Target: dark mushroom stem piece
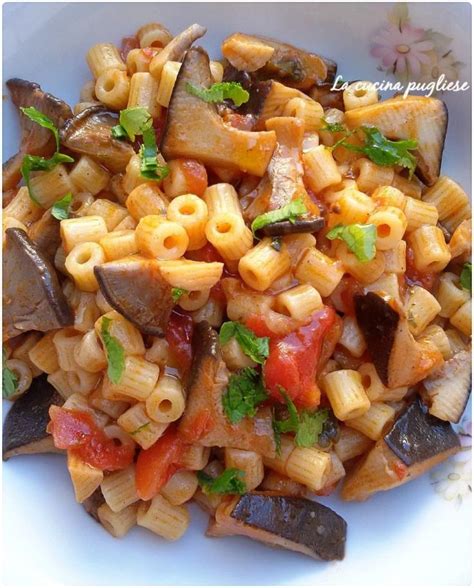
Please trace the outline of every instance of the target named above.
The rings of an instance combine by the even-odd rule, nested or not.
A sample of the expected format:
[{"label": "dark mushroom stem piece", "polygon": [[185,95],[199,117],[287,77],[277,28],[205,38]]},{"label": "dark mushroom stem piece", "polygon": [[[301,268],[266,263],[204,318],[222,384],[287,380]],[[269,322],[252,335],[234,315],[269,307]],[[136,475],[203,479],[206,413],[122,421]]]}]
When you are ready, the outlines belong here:
[{"label": "dark mushroom stem piece", "polygon": [[25,332],[33,330],[44,332],[72,325],[74,321],[73,313],[62,291],[56,271],[52,264],[30,239],[22,229],[12,228],[6,230],[6,247],[3,257],[3,322],[4,340]]},{"label": "dark mushroom stem piece", "polygon": [[267,236],[274,237],[300,233],[315,233],[321,230],[325,226],[324,217],[315,217],[317,218],[302,219],[298,219],[293,222],[287,221],[281,221],[269,224],[256,231],[255,234],[258,239]]},{"label": "dark mushroom stem piece", "polygon": [[270,492],[251,492],[235,498],[225,499],[218,508],[207,530],[207,535],[218,537],[233,535],[243,535],[271,546],[295,551],[316,559],[325,561],[342,560],[344,557],[347,525],[343,518],[329,508],[312,500],[300,497],[280,495]]},{"label": "dark mushroom stem piece", "polygon": [[14,402],[6,417],[3,428],[3,460],[7,460],[14,455],[59,452],[55,447],[51,436],[45,431],[49,420],[49,409],[51,405],[63,405],[63,399],[47,381],[45,374],[34,379],[28,391]]}]

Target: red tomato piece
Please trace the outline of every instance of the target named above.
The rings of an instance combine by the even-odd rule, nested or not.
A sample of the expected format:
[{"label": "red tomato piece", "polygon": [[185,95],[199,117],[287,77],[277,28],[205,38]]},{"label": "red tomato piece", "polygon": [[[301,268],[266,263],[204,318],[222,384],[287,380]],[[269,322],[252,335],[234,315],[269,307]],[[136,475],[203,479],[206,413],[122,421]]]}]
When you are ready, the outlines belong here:
[{"label": "red tomato piece", "polygon": [[190,193],[195,194],[202,197],[208,185],[207,171],[203,164],[193,159],[179,159],[180,164],[180,168],[184,176]]},{"label": "red tomato piece", "polygon": [[114,439],[109,438],[103,430],[99,428],[90,414],[82,411],[66,409],[56,406],[51,406],[49,413],[51,420],[48,426],[48,430],[52,435],[55,446],[59,449],[67,449],[91,466],[104,470],[111,471],[124,469],[133,461],[135,446],[131,440],[129,444],[117,445]]},{"label": "red tomato piece", "polygon": [[172,312],[167,327],[165,337],[176,363],[184,373],[190,368],[192,359],[192,347],[193,321],[191,316],[183,311],[175,308]]},{"label": "red tomato piece", "polygon": [[263,367],[263,371],[266,388],[272,397],[277,400],[282,401],[281,388],[300,406],[315,408],[320,403],[320,393],[315,380],[324,337],[334,324],[336,315],[334,309],[326,306],[324,309],[313,314],[309,323],[282,337],[270,337],[270,353]]},{"label": "red tomato piece", "polygon": [[141,450],[138,456],[136,466],[136,485],[138,497],[143,500],[150,500],[159,493],[162,487],[180,467],[180,460],[187,446],[178,436],[175,425],[170,425],[162,437],[161,437],[149,448],[145,450]]},{"label": "red tomato piece", "polygon": [[195,416],[184,428],[181,424],[180,433],[185,440],[191,443],[197,442],[208,433],[211,431],[214,425],[213,419],[209,409],[201,409]]}]

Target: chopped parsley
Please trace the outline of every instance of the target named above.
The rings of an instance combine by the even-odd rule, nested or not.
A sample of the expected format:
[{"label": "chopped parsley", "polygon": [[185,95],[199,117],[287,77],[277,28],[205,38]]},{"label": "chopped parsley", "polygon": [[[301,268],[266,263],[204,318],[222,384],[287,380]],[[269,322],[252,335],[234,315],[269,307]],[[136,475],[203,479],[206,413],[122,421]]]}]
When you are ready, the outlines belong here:
[{"label": "chopped parsley", "polygon": [[199,484],[205,494],[244,494],[246,491],[245,481],[243,479],[245,474],[243,471],[236,468],[227,469],[214,479],[203,471],[198,471],[197,475]]},{"label": "chopped parsley", "polygon": [[120,124],[113,127],[111,132],[113,137],[117,139],[123,139],[128,137],[132,142],[135,141],[136,135],[142,135],[146,130],[151,128],[153,124],[153,119],[145,107],[132,107],[123,110],[120,112],[119,121]]},{"label": "chopped parsley", "polygon": [[59,151],[60,145],[59,133],[58,129],[51,119],[38,110],[34,107],[20,107],[20,109],[24,115],[34,122],[41,126],[50,130],[53,134],[55,139],[56,145],[56,151]]},{"label": "chopped parsley", "polygon": [[254,361],[262,365],[269,354],[269,337],[258,337],[249,329],[241,323],[233,321],[229,321],[222,324],[219,337],[221,345],[225,345],[234,336],[243,352]]},{"label": "chopped parsley", "polygon": [[72,193],[68,192],[61,200],[56,201],[51,210],[51,215],[55,218],[59,220],[64,220],[69,218],[70,209],[73,197]]},{"label": "chopped parsley", "polygon": [[32,155],[25,155],[22,162],[21,169],[21,174],[28,189],[29,195],[35,204],[41,206],[37,199],[33,194],[30,183],[30,173],[36,171],[49,171],[61,163],[70,163],[75,162],[73,158],[67,155],[57,152],[49,159],[45,159],[44,157]]},{"label": "chopped parsley", "polygon": [[250,96],[248,91],[244,89],[240,83],[236,82],[221,82],[219,83],[215,83],[208,88],[201,88],[189,83],[186,84],[186,91],[190,94],[197,97],[206,102],[211,103],[221,103],[225,100],[229,99],[238,107],[247,102],[248,102]]},{"label": "chopped parsley", "polygon": [[367,262],[373,259],[376,254],[376,245],[377,231],[375,225],[371,224],[353,224],[349,225],[338,225],[332,228],[325,236],[330,240],[339,239],[344,241],[349,249],[353,252],[359,261],[363,262]]},{"label": "chopped parsley", "polygon": [[187,289],[173,287],[171,291],[171,295],[174,303],[177,303],[183,295],[188,293]]},{"label": "chopped parsley", "polygon": [[140,168],[141,176],[149,180],[160,181],[166,177],[169,173],[169,166],[159,164],[157,159],[158,153],[154,128],[148,128],[143,133],[143,144],[140,148],[139,154],[141,162]]},{"label": "chopped parsley", "polygon": [[2,350],[2,395],[4,399],[8,399],[12,397],[16,391],[18,387],[18,378],[16,374],[7,366],[7,361],[5,347]]},{"label": "chopped parsley", "polygon": [[472,263],[467,261],[464,265],[460,275],[460,282],[462,287],[467,290],[472,291]]},{"label": "chopped parsley", "polygon": [[255,416],[258,405],[266,400],[268,396],[262,382],[261,376],[254,368],[245,368],[230,376],[228,386],[222,397],[222,402],[224,411],[229,421],[233,424],[240,422],[243,418]]},{"label": "chopped parsley", "polygon": [[138,434],[143,431],[148,429],[150,427],[151,423],[151,421],[149,421],[140,426],[135,430],[129,433],[130,435],[134,435]]},{"label": "chopped parsley", "polygon": [[120,380],[125,367],[125,353],[123,347],[117,338],[110,334],[109,330],[111,322],[111,319],[103,316],[101,324],[101,338],[105,348],[108,364],[107,374],[112,383],[117,384]]},{"label": "chopped parsley", "polygon": [[343,132],[347,132],[347,129],[345,125],[341,123],[337,122],[332,123],[323,118],[324,119],[322,119],[325,124],[326,125],[319,130],[323,131],[327,131],[332,133]]},{"label": "chopped parsley", "polygon": [[293,223],[301,216],[308,213],[308,211],[302,199],[299,198],[292,201],[288,204],[278,209],[264,213],[256,217],[252,223],[251,228],[254,233],[258,230],[270,224],[277,222],[288,220]]}]

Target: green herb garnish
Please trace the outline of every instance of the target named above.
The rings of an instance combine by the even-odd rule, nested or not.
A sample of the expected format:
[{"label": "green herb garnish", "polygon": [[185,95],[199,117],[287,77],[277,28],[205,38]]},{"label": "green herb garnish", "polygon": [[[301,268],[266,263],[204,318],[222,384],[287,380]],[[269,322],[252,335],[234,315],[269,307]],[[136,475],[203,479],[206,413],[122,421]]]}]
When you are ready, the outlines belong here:
[{"label": "green herb garnish", "polygon": [[343,132],[347,132],[347,129],[345,125],[341,123],[337,122],[333,123],[329,122],[324,118],[322,119],[325,124],[325,126],[321,128],[321,131],[327,131],[332,133]]},{"label": "green herb garnish", "polygon": [[269,337],[258,337],[249,329],[241,323],[233,321],[229,321],[222,324],[219,337],[221,345],[225,345],[234,336],[243,352],[254,361],[262,365],[269,354]]},{"label": "green herb garnish", "polygon": [[143,144],[140,148],[139,155],[141,160],[140,171],[142,176],[149,180],[160,181],[166,177],[169,173],[169,167],[165,165],[160,165],[157,160],[158,152],[154,128],[148,128],[143,133]]},{"label": "green herb garnish", "polygon": [[177,288],[173,287],[171,291],[171,295],[174,303],[177,303],[183,295],[188,293],[188,290],[181,288]]},{"label": "green herb garnish", "polygon": [[246,486],[243,479],[245,474],[243,471],[236,468],[229,468],[215,478],[213,478],[203,471],[198,471],[197,475],[198,481],[202,489],[205,494],[244,494],[246,491]]},{"label": "green herb garnish", "polygon": [[135,430],[129,433],[131,435],[135,435],[149,428],[151,424],[151,422],[149,421],[140,426]]},{"label": "green herb garnish", "polygon": [[292,201],[288,204],[278,209],[264,213],[256,217],[252,223],[251,228],[254,233],[258,230],[269,224],[286,220],[288,220],[293,223],[301,216],[307,213],[308,211],[302,199],[299,198]]},{"label": "green herb garnish", "polygon": [[125,367],[125,353],[123,347],[117,338],[110,334],[109,330],[111,322],[111,319],[103,316],[101,324],[101,337],[105,348],[108,364],[107,374],[112,383],[117,384],[120,380]]},{"label": "green herb garnish", "polygon": [[240,422],[243,418],[255,416],[259,404],[266,400],[268,396],[262,382],[260,374],[254,368],[245,368],[230,376],[228,386],[222,397],[222,402],[225,413],[229,421],[233,424]]},{"label": "green herb garnish", "polygon": [[56,151],[59,151],[60,145],[59,133],[58,129],[51,119],[45,115],[34,107],[20,107],[20,110],[31,120],[41,126],[50,130],[53,134],[55,138],[56,146]]},{"label": "green herb garnish", "polygon": [[61,199],[56,202],[53,206],[51,210],[51,215],[55,218],[59,220],[64,220],[69,218],[70,209],[73,196],[72,197],[72,193],[69,192]]},{"label": "green herb garnish", "polygon": [[233,101],[234,105],[238,107],[247,102],[248,102],[250,96],[248,91],[244,89],[240,83],[236,82],[221,82],[213,84],[210,88],[201,88],[189,83],[186,84],[186,91],[190,94],[197,97],[206,102],[211,103],[222,103],[224,100],[229,99]]},{"label": "green herb garnish", "polygon": [[145,107],[132,107],[122,110],[120,113],[119,120],[120,124],[113,127],[111,132],[113,137],[117,139],[122,139],[128,137],[133,143],[137,135],[142,135],[146,130],[151,128],[153,124],[153,119]]},{"label": "green herb garnish", "polygon": [[332,228],[325,236],[330,240],[339,239],[344,241],[349,249],[353,252],[359,261],[363,262],[367,262],[373,259],[376,254],[376,249],[375,245],[377,236],[377,231],[375,225],[371,224],[354,224],[350,225],[338,225]]},{"label": "green herb garnish", "polygon": [[18,378],[16,374],[6,365],[7,359],[5,348],[2,348],[2,395],[4,399],[8,399],[12,397],[16,391],[18,387]]},{"label": "green herb garnish", "polygon": [[464,265],[460,275],[460,282],[462,287],[467,290],[472,291],[472,263],[467,261]]},{"label": "green herb garnish", "polygon": [[33,194],[30,183],[30,173],[36,171],[49,171],[61,163],[70,163],[75,162],[73,158],[67,155],[57,152],[49,159],[46,159],[40,156],[28,155],[24,156],[21,167],[21,173],[27,187],[30,197],[37,205],[41,206],[41,205]]}]

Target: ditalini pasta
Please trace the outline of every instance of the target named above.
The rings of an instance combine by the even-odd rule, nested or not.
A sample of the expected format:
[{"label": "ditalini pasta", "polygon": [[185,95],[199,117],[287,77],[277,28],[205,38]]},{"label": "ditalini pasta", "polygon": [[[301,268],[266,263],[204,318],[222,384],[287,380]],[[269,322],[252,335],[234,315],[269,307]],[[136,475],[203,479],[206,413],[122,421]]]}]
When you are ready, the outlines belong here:
[{"label": "ditalini pasta", "polygon": [[94,45],[85,56],[90,72],[73,109],[29,81],[7,80],[15,105],[22,107],[22,146],[3,169],[11,184],[4,193],[3,240],[3,394],[14,403],[4,425],[4,455],[64,451],[75,495],[113,537],[124,537],[136,524],[170,541],[178,540],[190,525],[189,503],[195,502],[210,514],[209,536],[240,534],[323,559],[343,559],[346,522],[311,496],[332,494],[340,483],[344,500],[358,500],[408,481],[459,450],[459,441],[450,424],[460,420],[470,394],[471,280],[471,208],[464,187],[439,171],[447,121],[445,107],[438,98],[407,96],[381,100],[374,83],[367,81],[332,87],[336,69],[332,61],[282,42],[235,32],[222,42],[223,60],[210,61],[204,49],[192,46],[207,30],[196,23],[175,35],[159,22],[146,23],[120,47],[108,41]]}]

